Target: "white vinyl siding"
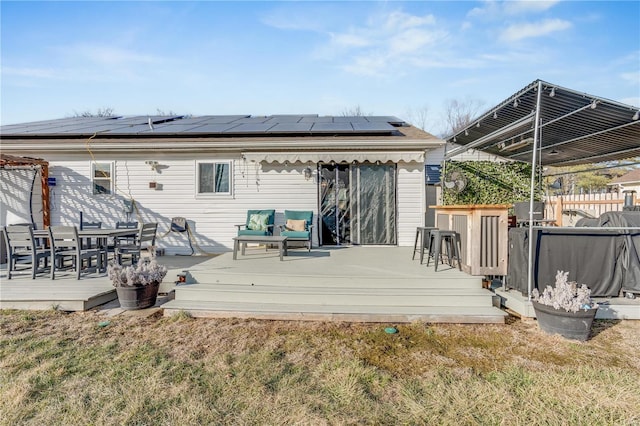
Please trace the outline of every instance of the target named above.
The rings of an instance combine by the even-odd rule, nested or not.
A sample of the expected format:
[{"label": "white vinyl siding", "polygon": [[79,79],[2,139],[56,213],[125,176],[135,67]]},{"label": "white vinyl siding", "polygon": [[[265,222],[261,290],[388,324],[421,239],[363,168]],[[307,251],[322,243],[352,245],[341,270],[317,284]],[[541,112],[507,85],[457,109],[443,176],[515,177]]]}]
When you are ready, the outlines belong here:
[{"label": "white vinyl siding", "polygon": [[424,225],[425,209],[425,190],[424,167],[424,163],[398,163],[397,191],[398,209],[397,215],[398,237],[398,246],[414,246],[416,227]]},{"label": "white vinyl siding", "polygon": [[[145,162],[149,157],[141,154],[110,155],[109,159],[113,162],[114,191],[111,195],[92,196],[92,170],[85,154],[78,154],[74,160],[67,154],[52,154],[47,156],[50,166],[50,176],[57,178],[57,186],[51,188],[51,224],[78,224],[80,210],[87,221],[102,221],[104,227],[114,227],[116,221],[158,222],[158,245],[169,254],[190,254],[188,233],[168,232],[172,217],[183,217],[188,220],[192,235],[194,248],[213,253],[231,250],[238,229],[233,225],[245,223],[247,209],[276,209],[275,225],[284,224],[284,210],[310,210],[314,212],[313,245],[318,245],[317,184],[316,165],[310,165],[313,172],[311,179],[305,179],[304,170],[309,164],[297,163],[287,165],[255,162],[242,159],[239,153],[234,157],[208,159],[203,161],[211,163],[230,162],[231,180],[231,196],[198,196],[195,185],[197,154],[172,154],[170,158],[158,158],[158,170],[152,170]],[[399,163],[398,167],[397,192],[398,245],[412,246],[416,227],[424,223],[424,165],[420,163]],[[124,200],[134,200],[135,206],[132,213],[125,212]],[[156,183],[155,189],[148,186],[151,181]]]}]

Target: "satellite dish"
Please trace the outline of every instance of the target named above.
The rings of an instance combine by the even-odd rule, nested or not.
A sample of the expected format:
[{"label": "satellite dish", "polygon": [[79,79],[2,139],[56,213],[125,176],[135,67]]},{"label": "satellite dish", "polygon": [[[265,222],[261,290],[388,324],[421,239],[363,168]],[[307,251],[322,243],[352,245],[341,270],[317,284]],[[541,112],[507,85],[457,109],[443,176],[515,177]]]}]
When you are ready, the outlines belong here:
[{"label": "satellite dish", "polygon": [[466,188],[467,184],[467,178],[461,172],[454,171],[447,176],[444,181],[444,186],[448,189],[456,193],[460,193]]}]

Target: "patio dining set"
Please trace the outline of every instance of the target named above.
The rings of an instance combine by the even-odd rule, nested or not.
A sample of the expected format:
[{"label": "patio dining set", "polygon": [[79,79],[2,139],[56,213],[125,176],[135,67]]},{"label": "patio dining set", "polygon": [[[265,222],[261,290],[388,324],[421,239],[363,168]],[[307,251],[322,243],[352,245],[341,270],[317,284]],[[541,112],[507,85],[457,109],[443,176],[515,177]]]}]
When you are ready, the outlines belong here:
[{"label": "patio dining set", "polygon": [[33,224],[19,224],[7,225],[2,230],[6,244],[7,260],[7,278],[11,279],[13,275],[27,272],[34,280],[39,272],[48,272],[52,281],[57,271],[73,270],[79,281],[83,272],[95,271],[104,272],[110,259],[120,264],[129,259],[133,264],[147,252],[148,247],[155,245],[157,223],[138,224],[138,222],[117,222],[115,228],[102,228],[102,222],[83,222],[78,226],[61,225],[50,226],[46,229],[34,229]]}]

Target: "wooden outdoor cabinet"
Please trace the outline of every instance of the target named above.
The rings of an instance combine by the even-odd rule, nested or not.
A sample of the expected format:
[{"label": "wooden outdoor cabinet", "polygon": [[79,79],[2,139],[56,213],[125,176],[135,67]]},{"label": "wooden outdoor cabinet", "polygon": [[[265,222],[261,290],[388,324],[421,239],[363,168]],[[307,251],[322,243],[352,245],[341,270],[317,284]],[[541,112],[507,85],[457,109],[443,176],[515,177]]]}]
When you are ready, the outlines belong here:
[{"label": "wooden outdoor cabinet", "polygon": [[463,270],[472,275],[482,276],[487,275],[507,275],[508,241],[508,210],[512,205],[499,205],[461,205],[429,206],[435,210],[436,221],[435,225],[440,229],[457,231],[460,235],[462,266]]}]

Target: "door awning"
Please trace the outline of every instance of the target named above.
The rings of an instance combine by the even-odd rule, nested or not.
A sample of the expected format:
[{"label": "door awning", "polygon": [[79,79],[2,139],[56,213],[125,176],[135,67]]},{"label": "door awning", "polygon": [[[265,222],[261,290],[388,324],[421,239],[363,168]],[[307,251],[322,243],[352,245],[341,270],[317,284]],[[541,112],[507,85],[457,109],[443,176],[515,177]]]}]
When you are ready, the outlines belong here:
[{"label": "door awning", "polygon": [[332,161],[337,163],[346,162],[379,162],[383,163],[390,162],[396,163],[401,162],[424,162],[424,151],[398,151],[380,152],[347,151],[343,152],[262,152],[242,153],[245,159],[250,161],[272,163],[294,163],[298,162],[305,163],[328,163]]}]

